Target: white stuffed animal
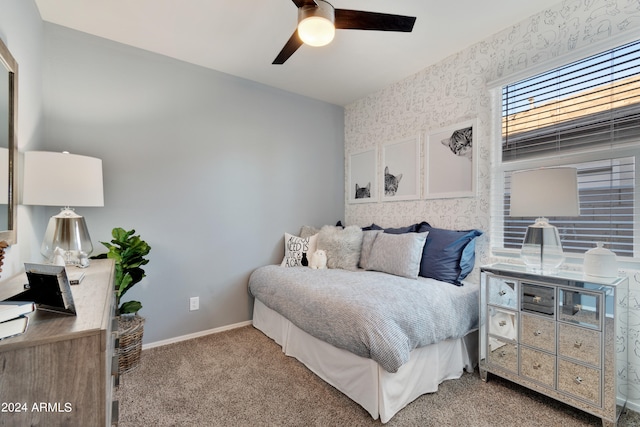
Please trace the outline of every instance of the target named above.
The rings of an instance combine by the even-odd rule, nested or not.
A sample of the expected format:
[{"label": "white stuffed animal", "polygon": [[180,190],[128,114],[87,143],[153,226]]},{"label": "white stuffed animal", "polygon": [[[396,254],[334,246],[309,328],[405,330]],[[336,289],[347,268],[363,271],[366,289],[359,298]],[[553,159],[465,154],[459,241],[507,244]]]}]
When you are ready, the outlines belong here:
[{"label": "white stuffed animal", "polygon": [[312,255],[310,262],[309,267],[313,269],[325,269],[327,265],[327,259],[326,252],[323,250],[316,250]]}]

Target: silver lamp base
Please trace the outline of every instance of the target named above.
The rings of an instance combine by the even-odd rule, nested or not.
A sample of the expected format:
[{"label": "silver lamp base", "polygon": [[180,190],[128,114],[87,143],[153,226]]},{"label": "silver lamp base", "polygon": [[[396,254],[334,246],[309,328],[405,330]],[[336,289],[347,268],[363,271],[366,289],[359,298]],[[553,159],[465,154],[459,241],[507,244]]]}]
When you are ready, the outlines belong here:
[{"label": "silver lamp base", "polygon": [[44,239],[41,246],[41,252],[49,262],[53,262],[57,256],[62,256],[66,264],[75,265],[85,267],[89,265],[89,261],[88,256],[94,251],[84,217],[77,215],[71,208],[63,208],[59,214],[51,217],[48,224]]},{"label": "silver lamp base", "polygon": [[549,224],[547,218],[538,218],[534,224],[528,226],[522,247],[521,256],[528,270],[538,273],[556,273],[558,269],[565,259],[558,231],[556,227]]}]

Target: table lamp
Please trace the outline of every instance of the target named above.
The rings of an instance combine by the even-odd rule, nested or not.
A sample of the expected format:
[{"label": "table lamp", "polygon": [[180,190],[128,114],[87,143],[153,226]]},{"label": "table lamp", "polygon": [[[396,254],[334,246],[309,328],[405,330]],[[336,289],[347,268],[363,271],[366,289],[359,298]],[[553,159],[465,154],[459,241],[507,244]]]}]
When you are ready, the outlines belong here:
[{"label": "table lamp", "polygon": [[557,228],[549,223],[547,217],[558,217],[562,216],[571,217],[579,216],[579,205],[577,179],[577,169],[568,167],[558,167],[556,168],[544,168],[514,172],[511,178],[511,189],[510,216],[523,217],[536,217],[535,223],[528,226],[524,239],[521,252],[521,257],[528,269],[538,273],[555,273],[565,259],[559,234]]},{"label": "table lamp", "polygon": [[24,173],[23,204],[28,205],[53,206],[62,206],[61,212],[50,218],[41,247],[41,252],[50,263],[58,256],[62,256],[66,264],[88,266],[88,257],[93,250],[92,243],[84,217],[77,214],[71,207],[91,207],[104,206],[102,164],[101,159],[67,153],[45,152],[34,151],[24,153]]}]

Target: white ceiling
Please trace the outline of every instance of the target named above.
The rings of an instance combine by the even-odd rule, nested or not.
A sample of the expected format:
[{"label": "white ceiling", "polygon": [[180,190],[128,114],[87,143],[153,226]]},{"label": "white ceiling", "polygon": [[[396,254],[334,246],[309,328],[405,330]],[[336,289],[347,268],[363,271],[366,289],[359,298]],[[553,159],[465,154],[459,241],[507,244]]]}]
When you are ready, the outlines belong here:
[{"label": "white ceiling", "polygon": [[293,2],[287,0],[35,0],[43,20],[115,41],[338,105],[346,105],[423,69],[550,6],[557,4],[559,0],[458,0],[451,2],[440,0],[332,0],[333,7],[415,16],[417,20],[412,33],[403,33],[345,30],[338,30],[332,44],[321,48],[302,46],[284,65],[272,65],[273,60],[294,31],[297,23],[297,9]]}]

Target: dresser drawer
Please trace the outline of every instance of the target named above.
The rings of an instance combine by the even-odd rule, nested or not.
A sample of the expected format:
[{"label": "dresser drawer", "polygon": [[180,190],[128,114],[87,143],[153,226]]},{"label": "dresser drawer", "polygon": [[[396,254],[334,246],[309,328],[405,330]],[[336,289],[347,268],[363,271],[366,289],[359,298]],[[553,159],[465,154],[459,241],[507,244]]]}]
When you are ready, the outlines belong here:
[{"label": "dresser drawer", "polygon": [[559,304],[558,319],[569,323],[578,324],[595,329],[601,329],[601,295],[588,292],[559,288]]},{"label": "dresser drawer", "polygon": [[513,343],[506,343],[493,338],[492,337],[489,341],[488,362],[494,366],[503,368],[517,374],[518,370],[518,346]]},{"label": "dresser drawer", "polygon": [[550,388],[554,388],[555,383],[556,365],[555,367],[556,357],[553,355],[522,346],[520,346],[520,375],[538,382]]},{"label": "dresser drawer", "polygon": [[532,312],[553,316],[555,307],[555,288],[551,287],[527,283],[521,283],[522,294],[521,301],[521,310]]},{"label": "dresser drawer", "polygon": [[558,362],[558,390],[587,401],[597,406],[601,406],[601,382],[600,369],[591,368],[568,361],[560,359]]},{"label": "dresser drawer", "polygon": [[494,276],[489,276],[487,289],[488,295],[488,300],[489,304],[494,305],[501,306],[515,310],[517,309],[517,283],[516,281]]},{"label": "dresser drawer", "polygon": [[520,342],[529,346],[538,348],[551,353],[556,353],[556,325],[555,321],[537,316],[522,314],[521,317],[521,329]]},{"label": "dresser drawer", "polygon": [[598,331],[571,325],[560,323],[559,328],[558,353],[562,356],[578,360],[596,367],[600,367],[601,361],[601,345],[600,332]]},{"label": "dresser drawer", "polygon": [[489,313],[488,332],[489,334],[497,337],[515,341],[517,340],[517,330],[518,326],[517,321],[517,314],[514,312],[493,307],[489,307],[488,311]]}]

